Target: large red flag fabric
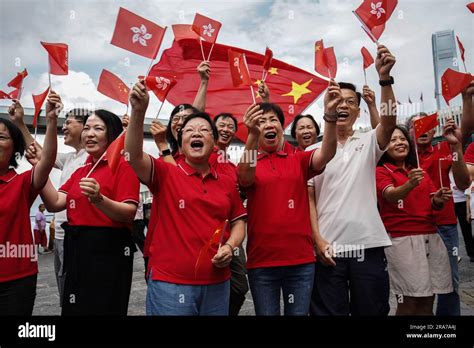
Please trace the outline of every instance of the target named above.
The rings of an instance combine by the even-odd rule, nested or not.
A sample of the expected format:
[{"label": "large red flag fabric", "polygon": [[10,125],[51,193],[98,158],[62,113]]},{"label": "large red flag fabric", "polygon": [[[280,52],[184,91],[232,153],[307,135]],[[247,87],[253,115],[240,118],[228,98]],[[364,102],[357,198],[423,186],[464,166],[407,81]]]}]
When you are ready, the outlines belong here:
[{"label": "large red flag fabric", "polygon": [[465,50],[463,45],[460,40],[458,36],[456,34],[456,37],[459,48],[461,54],[461,58],[464,63],[465,61]]},{"label": "large red flag fabric", "polygon": [[230,49],[228,51],[228,56],[230,72],[232,80],[234,87],[245,86],[251,86],[252,82],[244,53],[240,53]]},{"label": "large red flag fabric", "polygon": [[63,43],[54,43],[40,42],[47,51],[49,55],[49,70],[50,74],[57,75],[68,75],[68,45]]},{"label": "large red flag fabric", "polygon": [[333,47],[324,48],[323,40],[318,40],[315,45],[315,71],[321,75],[330,78],[335,78],[337,71],[337,62]]},{"label": "large red flag fabric", "polygon": [[364,47],[361,48],[361,52],[363,59],[363,68],[366,69],[375,62],[372,56],[368,50]]},{"label": "large red flag fabric", "polygon": [[439,114],[435,113],[434,114],[427,116],[421,118],[415,121],[414,122],[413,124],[415,132],[415,137],[418,138],[425,133],[439,125],[438,119],[438,115]]},{"label": "large red flag fabric", "polygon": [[442,94],[447,104],[449,105],[449,101],[455,97],[459,94],[474,80],[474,76],[468,73],[462,73],[448,68],[444,73],[441,78],[442,88]]},{"label": "large red flag fabric", "polygon": [[469,10],[473,13],[474,13],[474,2],[472,2],[466,5]]},{"label": "large red flag fabric", "polygon": [[38,117],[45,100],[47,98],[50,88],[48,87],[44,92],[38,95],[32,95],[35,108],[35,111],[32,125],[35,128],[37,124],[37,119]]},{"label": "large red flag fabric", "polygon": [[17,77],[16,75],[8,84],[8,86],[16,89],[20,89],[22,86],[23,80],[27,75],[28,77],[28,73],[26,69],[25,69],[21,72],[17,73]]},{"label": "large red flag fabric", "polygon": [[[146,85],[148,89],[152,91],[160,101],[164,102],[169,92],[176,84],[176,79],[172,75],[167,74],[167,76],[147,76],[145,80]],[[139,76],[139,79],[143,79],[143,76]]]},{"label": "large red flag fabric", "polygon": [[115,139],[108,147],[105,154],[104,158],[107,159],[107,162],[112,172],[115,173],[119,164],[121,158],[123,154],[122,154],[124,147],[125,135],[126,131],[123,131],[120,136]]},{"label": "large red flag fabric", "polygon": [[199,35],[203,39],[208,42],[213,43],[217,40],[218,33],[222,25],[221,23],[217,21],[202,15],[198,13],[196,13],[192,26],[193,31]]},{"label": "large red flag fabric", "polygon": [[[250,103],[248,95],[249,91],[248,86],[233,87],[228,58],[228,50],[245,54],[252,83],[257,86],[262,74],[264,55],[234,47],[220,44],[216,44],[213,51],[212,73],[209,81],[206,104],[206,111],[213,115],[223,112],[232,112],[241,124],[242,118]],[[285,126],[289,125],[296,115],[303,112],[306,108],[316,100],[327,87],[328,82],[312,74],[273,58],[266,82],[269,89],[271,101],[280,105],[285,115]],[[164,51],[159,63],[153,66],[150,72],[150,76],[161,76],[166,73],[176,72],[177,85],[168,93],[167,99],[171,104],[192,103],[196,95],[200,81],[196,68],[202,60],[202,55],[199,42],[195,40],[174,41],[172,47]],[[247,128],[242,125],[238,128],[237,137],[244,142],[247,136]],[[256,95],[257,102],[262,101]]]},{"label": "large red flag fabric", "polygon": [[103,69],[99,79],[97,90],[101,93],[123,104],[128,105],[128,101],[130,90],[122,80],[118,77],[109,71],[105,69]]},{"label": "large red flag fabric", "polygon": [[183,24],[175,24],[171,26],[175,37],[175,41],[179,41],[183,39],[192,39],[199,40],[200,36],[193,31],[192,26],[193,25]]},{"label": "large red flag fabric", "polygon": [[160,47],[166,29],[121,7],[119,11],[112,39],[111,44],[145,57],[152,59],[155,59]]}]

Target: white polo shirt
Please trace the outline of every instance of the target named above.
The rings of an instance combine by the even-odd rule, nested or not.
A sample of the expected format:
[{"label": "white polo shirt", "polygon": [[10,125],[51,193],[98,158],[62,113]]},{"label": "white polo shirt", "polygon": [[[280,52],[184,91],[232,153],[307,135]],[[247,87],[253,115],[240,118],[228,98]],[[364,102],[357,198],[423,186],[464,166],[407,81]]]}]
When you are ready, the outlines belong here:
[{"label": "white polo shirt", "polygon": [[[71,176],[76,170],[84,164],[88,156],[88,154],[85,149],[82,149],[77,152],[63,153],[58,153],[56,158],[55,167],[61,170],[60,183],[59,187],[61,187]],[[64,231],[60,225],[67,221],[67,217],[66,210],[64,210],[55,214],[55,239],[64,239]]]},{"label": "white polo shirt", "polygon": [[[319,229],[322,237],[332,244],[336,243],[340,247],[355,249],[363,249],[390,246],[391,242],[380,217],[377,207],[376,184],[376,166],[384,151],[379,148],[376,136],[376,130],[364,133],[357,131],[349,137],[344,145],[339,143],[334,158],[327,164],[324,172],[308,181],[308,186],[314,186],[316,199]],[[321,147],[321,142],[307,147],[307,151]]]}]

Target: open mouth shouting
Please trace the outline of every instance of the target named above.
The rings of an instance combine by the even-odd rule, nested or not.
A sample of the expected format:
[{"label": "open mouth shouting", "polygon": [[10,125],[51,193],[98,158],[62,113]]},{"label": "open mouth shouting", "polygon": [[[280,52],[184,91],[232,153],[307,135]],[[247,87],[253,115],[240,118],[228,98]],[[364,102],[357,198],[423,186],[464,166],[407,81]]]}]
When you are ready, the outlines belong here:
[{"label": "open mouth shouting", "polygon": [[344,120],[348,118],[349,117],[349,113],[345,111],[342,111],[338,112],[338,120]]},{"label": "open mouth shouting", "polygon": [[197,139],[192,141],[191,141],[190,145],[193,150],[200,151],[204,146],[204,144],[202,140]]}]

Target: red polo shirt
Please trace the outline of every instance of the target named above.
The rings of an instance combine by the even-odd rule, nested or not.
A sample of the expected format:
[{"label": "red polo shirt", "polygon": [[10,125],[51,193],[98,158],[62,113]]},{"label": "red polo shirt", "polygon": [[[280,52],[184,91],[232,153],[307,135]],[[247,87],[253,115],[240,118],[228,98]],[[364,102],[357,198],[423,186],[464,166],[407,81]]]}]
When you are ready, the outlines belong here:
[{"label": "red polo shirt", "polygon": [[[425,152],[419,152],[420,167],[429,175],[436,189],[441,188],[440,171],[441,166],[441,173],[442,183],[444,187],[450,187],[449,171],[450,171],[452,164],[452,152],[449,144],[445,141],[429,147]],[[453,198],[446,202],[444,208],[440,211],[435,211],[435,217],[436,225],[440,225],[457,224],[457,219],[455,214]]]},{"label": "red polo shirt", "polygon": [[[89,202],[87,197],[81,193],[79,184],[80,180],[86,176],[94,164],[91,156],[89,156],[84,165],[76,170],[65,184],[60,187],[59,191],[67,194],[67,213],[68,223],[73,226],[89,226],[126,228],[130,228],[130,224],[125,223],[112,220],[93,204]],[[140,184],[136,175],[128,163],[122,157],[114,174],[107,163],[106,159],[101,160],[89,177],[96,179],[100,186],[100,190],[101,194],[114,201],[121,202],[131,202],[138,205]]]},{"label": "red polo shirt", "polygon": [[380,215],[387,231],[393,238],[412,235],[437,233],[437,232],[431,201],[431,195],[437,191],[428,175],[425,175],[423,180],[400,202],[392,203],[387,202],[383,197],[383,193],[389,186],[398,187],[404,184],[408,181],[408,171],[402,168],[399,168],[389,163],[383,165],[376,168],[376,180],[378,201],[380,209]]},{"label": "red polo shirt", "polygon": [[254,268],[295,265],[313,262],[315,261],[310,220],[307,180],[317,174],[310,169],[310,163],[314,151],[304,152],[294,152],[292,146],[286,143],[283,150],[271,154],[259,153],[257,157],[257,164],[254,184],[246,189],[248,201],[248,216],[247,268]]},{"label": "red polo shirt", "polygon": [[225,157],[224,152],[220,151],[218,147],[214,147],[213,152],[210,157],[209,162],[215,169],[219,174],[231,176],[235,181],[237,186],[237,166],[229,160],[231,159]]},{"label": "red polo shirt", "polygon": [[34,246],[29,213],[31,207],[39,192],[32,189],[32,183],[33,169],[17,175],[15,169],[10,169],[7,173],[0,177],[0,269],[0,283],[22,278],[33,275],[38,273],[37,260],[37,251]]},{"label": "red polo shirt", "polygon": [[[195,266],[201,250],[210,240],[217,228],[221,227],[226,219],[232,222],[247,215],[241,201],[234,181],[231,177],[219,174],[212,165],[209,174],[204,178],[184,161],[178,161],[177,166],[152,158],[152,180],[149,187],[154,196],[153,203],[156,207],[157,214],[152,238],[149,250],[152,273],[152,279],[173,283],[201,285],[220,283],[230,278],[230,267],[220,268],[213,266],[211,260],[217,251],[217,247],[211,247],[204,258],[202,263],[195,274]],[[228,230],[223,238],[224,244],[230,236]]]},{"label": "red polo shirt", "polygon": [[472,165],[474,166],[474,143],[471,143],[467,148],[464,155],[464,159],[467,164]]}]

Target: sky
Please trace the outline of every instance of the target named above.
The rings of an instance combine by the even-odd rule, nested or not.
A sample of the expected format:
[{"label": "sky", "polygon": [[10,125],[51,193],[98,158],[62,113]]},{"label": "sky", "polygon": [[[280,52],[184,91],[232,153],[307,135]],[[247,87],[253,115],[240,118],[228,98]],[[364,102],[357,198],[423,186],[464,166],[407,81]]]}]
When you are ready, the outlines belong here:
[{"label": "sky", "polygon": [[[276,1],[260,0],[180,1],[117,1],[1,0],[0,5],[0,89],[8,91],[7,83],[17,72],[27,68],[29,75],[25,81],[22,102],[26,106],[33,106],[31,94],[43,92],[48,84],[48,58],[39,41],[68,43],[69,47],[69,76],[52,76],[53,89],[62,95],[66,108],[83,106],[106,108],[118,114],[125,113],[125,106],[102,95],[96,89],[99,76],[103,68],[110,70],[128,83],[135,82],[138,75],[144,75],[151,61],[110,44],[119,7],[123,7],[168,29],[156,61],[158,61],[162,51],[171,45],[173,38],[171,25],[179,23],[191,24],[196,12],[223,22],[218,42],[263,53],[266,45],[272,49],[276,58],[314,73],[314,42],[323,38],[326,46],[334,46],[338,62],[338,80],[353,82],[361,89],[364,82],[360,50],[363,45],[374,55],[377,48],[362,30],[352,11],[358,7],[362,0]],[[400,0],[380,40],[398,59],[392,74],[396,80],[395,91],[397,98],[404,104],[410,99],[416,103],[423,92],[424,105],[412,105],[426,111],[435,110],[433,67],[431,48],[431,35],[436,31],[453,29],[465,46],[468,70],[472,72],[474,37],[474,16],[466,7],[467,0]],[[378,77],[373,65],[367,71],[368,84],[375,89],[379,101]],[[306,111],[315,116],[318,121],[322,121],[322,97]],[[159,106],[156,97],[152,99],[147,116],[155,115]],[[159,118],[167,118],[173,106],[166,102]],[[362,111],[359,123],[368,123],[368,119]],[[0,105],[6,105],[9,101],[0,101]]]}]

